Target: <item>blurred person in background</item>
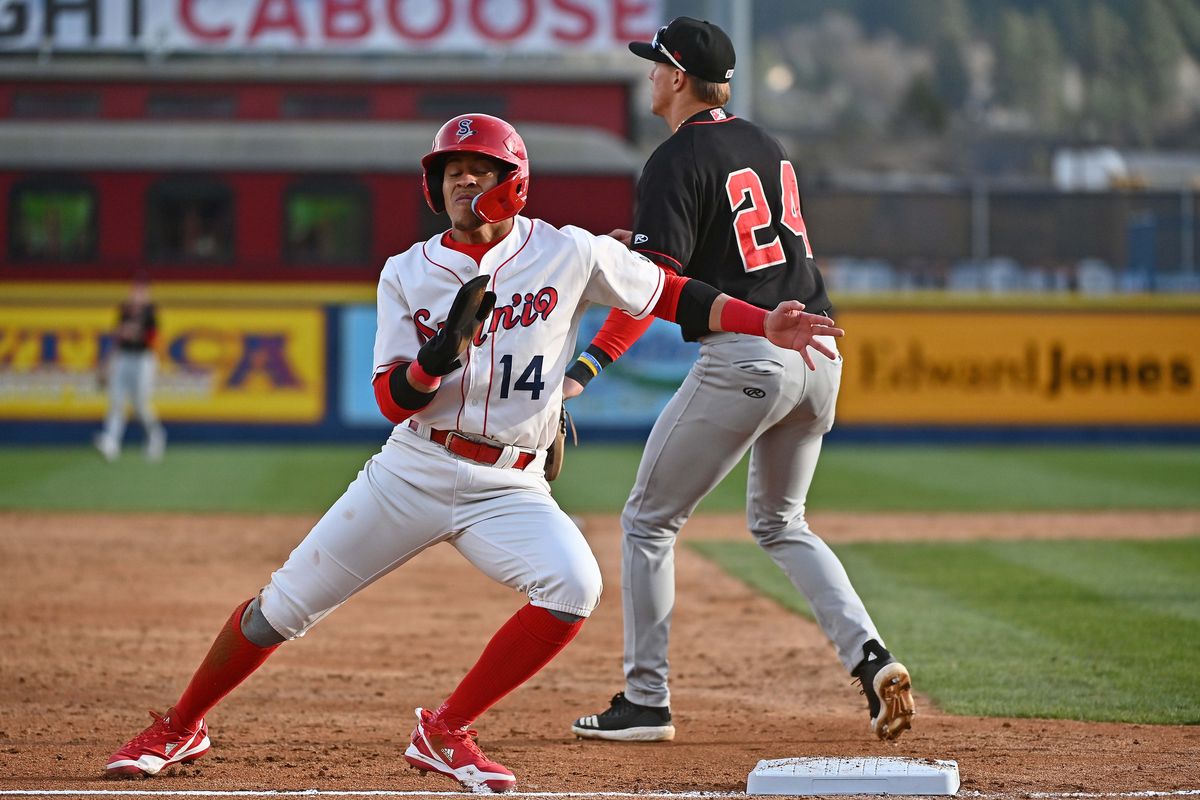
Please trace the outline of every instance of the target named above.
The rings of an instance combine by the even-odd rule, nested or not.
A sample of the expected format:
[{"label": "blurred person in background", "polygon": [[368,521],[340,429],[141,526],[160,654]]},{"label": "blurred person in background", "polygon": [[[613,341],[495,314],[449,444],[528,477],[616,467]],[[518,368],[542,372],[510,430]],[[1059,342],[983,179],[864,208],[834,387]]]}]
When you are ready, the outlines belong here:
[{"label": "blurred person in background", "polygon": [[[675,596],[673,550],[679,532],[699,502],[750,452],[746,521],[755,540],[804,596],[846,670],[858,681],[867,700],[871,731],[880,739],[894,739],[910,727],[914,708],[909,671],[890,654],[836,554],[810,529],[805,517],[806,499],[826,433],[832,428],[843,363],[833,338],[821,338],[827,350],[816,355],[779,349],[763,338],[681,326],[685,339],[701,342],[699,359],[652,427],[622,519],[625,689],[613,697],[607,710],[578,718],[571,729],[579,737],[623,741],[663,741],[674,739],[668,682],[668,643]],[[758,126],[726,113],[736,55],[728,35],[710,22],[680,16],[661,28],[650,42],[632,42],[629,50],[652,63],[651,111],[665,121],[672,134],[650,157],[639,180],[633,231],[617,230],[612,235],[671,275],[690,276],[755,307],[772,308],[782,301],[799,301],[807,313],[829,316],[831,305],[807,238],[795,169],[781,145]],[[563,396],[573,397],[647,331],[650,322],[615,310],[566,375]]]},{"label": "blurred person in background", "polygon": [[149,461],[161,461],[165,450],[166,433],[151,402],[157,366],[154,348],[158,332],[156,308],[151,299],[149,277],[140,274],[131,285],[128,296],[118,307],[118,323],[113,333],[111,350],[98,366],[101,386],[107,388],[108,408],[102,431],[95,436],[94,444],[106,461],[112,462],[119,456],[127,422],[127,405],[132,404],[133,410],[146,432],[145,455]]}]

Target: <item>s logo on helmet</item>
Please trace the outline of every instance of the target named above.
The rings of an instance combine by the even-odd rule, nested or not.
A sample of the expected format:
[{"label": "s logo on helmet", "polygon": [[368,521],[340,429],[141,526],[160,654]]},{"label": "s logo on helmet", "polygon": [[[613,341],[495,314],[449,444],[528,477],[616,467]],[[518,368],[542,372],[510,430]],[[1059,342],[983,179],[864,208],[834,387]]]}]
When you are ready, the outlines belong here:
[{"label": "s logo on helmet", "polygon": [[459,142],[476,133],[471,127],[473,120],[469,118],[459,120],[458,129],[456,133]]}]

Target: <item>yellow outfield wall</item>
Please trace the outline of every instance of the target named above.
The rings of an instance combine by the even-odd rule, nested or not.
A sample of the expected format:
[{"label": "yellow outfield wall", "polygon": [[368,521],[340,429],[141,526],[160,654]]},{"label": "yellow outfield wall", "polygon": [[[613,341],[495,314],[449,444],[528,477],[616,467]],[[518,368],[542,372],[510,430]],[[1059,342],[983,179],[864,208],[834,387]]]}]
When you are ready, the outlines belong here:
[{"label": "yellow outfield wall", "polygon": [[1012,311],[931,309],[919,312],[850,308],[838,312],[837,321],[848,333],[839,343],[845,359],[838,409],[839,422],[854,424],[921,424],[1200,425],[1200,314],[1188,312],[1111,311],[1107,310]]},{"label": "yellow outfield wall", "polygon": [[[324,417],[327,379],[326,314],[320,307],[301,308],[181,305],[159,310],[158,369],[155,403],[164,420],[315,424]],[[96,420],[104,415],[106,399],[98,380],[98,366],[106,340],[115,323],[115,311],[109,307],[39,305],[30,307],[0,305],[0,419]]]},{"label": "yellow outfield wall", "polygon": [[[839,345],[846,360],[837,416],[840,424],[883,426],[1200,426],[1200,295],[1128,295],[1094,298],[1054,295],[1002,296],[911,293],[900,295],[841,298],[835,318],[848,332]],[[160,314],[159,381],[155,402],[164,419],[199,422],[320,425],[375,416],[369,383],[347,377],[370,374],[375,286],[363,284],[159,284],[154,291]],[[100,420],[106,404],[96,380],[97,362],[115,320],[115,306],[129,288],[125,284],[0,283],[0,420]],[[682,344],[672,326],[657,322],[653,333],[577,403],[580,423],[625,428],[649,424],[695,359],[695,346]],[[340,352],[326,352],[329,341],[341,341]],[[328,408],[327,397],[337,397],[338,408]],[[649,381],[621,377],[648,374]]]}]

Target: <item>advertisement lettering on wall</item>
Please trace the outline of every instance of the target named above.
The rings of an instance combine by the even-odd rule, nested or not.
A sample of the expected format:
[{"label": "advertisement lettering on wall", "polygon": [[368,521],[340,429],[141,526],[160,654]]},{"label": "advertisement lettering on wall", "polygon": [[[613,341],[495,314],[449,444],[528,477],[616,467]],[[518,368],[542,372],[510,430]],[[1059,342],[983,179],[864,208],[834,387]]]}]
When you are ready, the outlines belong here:
[{"label": "advertisement lettering on wall", "polygon": [[564,49],[594,51],[623,49],[628,41],[650,39],[660,21],[662,0],[340,0],[127,0],[63,3],[50,0],[6,0],[0,4],[0,51],[35,51],[45,46],[61,51],[86,50],[221,52],[281,50],[315,52],[457,52],[470,54],[499,50],[534,53],[560,52]]},{"label": "advertisement lettering on wall", "polygon": [[[1107,312],[1049,313],[939,311],[911,313],[861,309],[838,312],[837,320],[848,332],[838,344],[845,360],[838,406],[838,425],[1004,426],[1009,425],[1200,425],[1200,315],[1147,313],[1144,321],[1124,316],[1125,325],[1114,329]],[[676,325],[656,320],[644,337],[568,405],[578,425],[597,432],[629,433],[648,430],[696,360],[700,345],[682,341]],[[354,426],[382,423],[369,384],[375,309],[363,307],[343,313],[341,401],[343,421]],[[589,308],[578,335],[581,345],[589,341],[607,316],[607,308]]]},{"label": "advertisement lettering on wall", "polygon": [[[200,422],[319,423],[325,414],[325,315],[322,309],[180,307],[161,310],[155,403],[163,419]],[[6,308],[0,323],[0,419],[30,419],[99,420],[104,413],[106,400],[97,380],[97,367],[112,345],[113,311],[106,309],[43,306],[29,309]]]},{"label": "advertisement lettering on wall", "polygon": [[926,424],[1192,425],[1200,423],[1200,315],[1185,313],[1122,313],[1120,326],[1112,324],[1112,314],[1101,311],[1072,313],[981,311],[915,313],[860,310],[839,313],[838,320],[848,335],[838,343],[846,359],[838,408],[840,422],[876,424]]}]

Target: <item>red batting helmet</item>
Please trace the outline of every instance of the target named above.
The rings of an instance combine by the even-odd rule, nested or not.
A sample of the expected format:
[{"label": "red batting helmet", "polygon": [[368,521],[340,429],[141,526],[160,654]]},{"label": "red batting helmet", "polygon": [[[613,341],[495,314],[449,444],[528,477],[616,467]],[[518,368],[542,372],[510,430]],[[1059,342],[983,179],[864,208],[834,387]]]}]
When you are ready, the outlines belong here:
[{"label": "red batting helmet", "polygon": [[441,213],[445,208],[442,186],[444,162],[450,153],[471,152],[489,156],[513,167],[496,186],[474,197],[471,210],[484,222],[495,223],[515,216],[525,207],[529,184],[529,165],[527,153],[521,137],[510,124],[499,118],[485,114],[464,114],[450,120],[440,128],[434,139],[431,152],[423,157],[423,189],[427,203],[434,212]]}]

